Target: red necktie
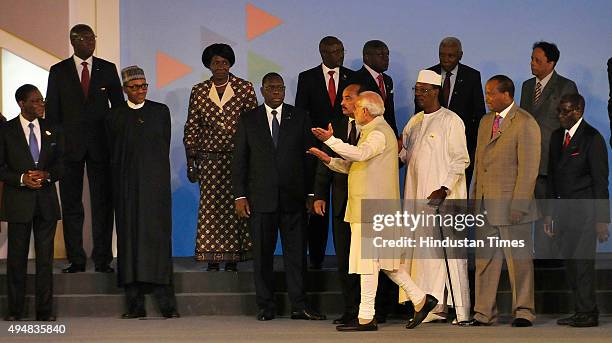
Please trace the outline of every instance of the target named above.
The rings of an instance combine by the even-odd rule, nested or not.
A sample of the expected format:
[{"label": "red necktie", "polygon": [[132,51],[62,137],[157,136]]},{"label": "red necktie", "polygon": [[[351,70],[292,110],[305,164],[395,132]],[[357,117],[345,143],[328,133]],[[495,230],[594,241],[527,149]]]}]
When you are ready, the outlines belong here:
[{"label": "red necktie", "polygon": [[379,91],[380,89],[381,96],[384,101],[386,100],[386,94],[385,87],[382,74],[380,74],[377,76]]},{"label": "red necktie", "polygon": [[330,77],[328,84],[328,93],[332,109],[334,107],[336,96],[337,95],[336,91],[335,82],[333,76],[335,72],[336,71],[328,71],[328,73]]},{"label": "red necktie", "polygon": [[496,115],[494,121],[492,128],[491,136],[492,138],[498,133],[499,129],[499,125],[501,118],[501,116],[500,115]]},{"label": "red necktie", "polygon": [[566,132],[565,137],[562,148],[564,150],[568,147],[570,143],[571,137],[569,133],[570,132]]},{"label": "red necktie", "polygon": [[453,74],[451,72],[447,72],[445,78],[442,90],[443,98],[443,102],[442,106],[448,108],[449,104],[450,94],[450,90],[451,82],[450,78]]},{"label": "red necktie", "polygon": [[88,97],[88,93],[89,87],[90,77],[88,67],[87,68],[88,63],[84,61],[80,64],[84,67],[83,68],[81,75],[81,84],[84,96],[86,98]]}]

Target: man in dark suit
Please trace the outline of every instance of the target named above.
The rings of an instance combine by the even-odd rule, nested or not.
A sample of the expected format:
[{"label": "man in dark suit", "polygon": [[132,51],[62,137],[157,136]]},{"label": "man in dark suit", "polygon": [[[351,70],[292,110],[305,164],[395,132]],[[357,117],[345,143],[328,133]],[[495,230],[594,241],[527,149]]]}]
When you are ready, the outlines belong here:
[{"label": "man in dark suit", "polygon": [[114,272],[109,265],[113,259],[112,246],[113,215],[108,146],[104,124],[109,112],[109,100],[113,107],[121,105],[124,100],[115,64],[92,56],[95,48],[95,36],[90,26],[79,24],[70,29],[70,40],[75,52],[73,56],[52,66],[49,74],[46,101],[46,117],[49,122],[60,125],[64,131],[66,139],[65,164],[65,176],[60,183],[60,194],[62,204],[64,239],[70,265],[62,271],[68,273],[81,272],[85,270],[86,256],[83,246],[83,230],[84,212],[82,198],[84,168],[86,164],[89,183],[92,218],[93,247],[92,256],[97,272]]},{"label": "man in dark suit", "polygon": [[547,212],[544,229],[547,236],[556,238],[562,257],[565,261],[568,282],[573,291],[575,312],[573,316],[557,320],[557,324],[578,327],[590,327],[598,325],[598,311],[596,301],[596,276],[595,271],[596,241],[602,243],[608,240],[609,234],[608,227],[610,220],[608,181],[608,164],[606,143],[600,133],[583,119],[585,105],[584,98],[578,94],[571,94],[561,97],[558,107],[558,116],[561,127],[552,133],[550,141],[550,154],[549,158],[547,198],[552,199],[546,208]]},{"label": "man in dark suit", "polygon": [[[313,68],[299,73],[295,106],[308,112],[314,127],[326,128],[329,123],[334,123],[343,118],[341,106],[342,94],[348,80],[354,72],[342,66],[344,58],[344,46],[338,38],[331,36],[326,36],[319,42],[319,50],[322,60],[321,64]],[[311,268],[320,270],[325,254],[328,235],[328,225],[329,219],[327,215],[322,216],[310,215],[308,225],[308,246]],[[323,200],[328,201],[329,195]]]},{"label": "man in dark suit", "polygon": [[[439,100],[441,105],[449,109],[461,117],[465,126],[468,151],[470,157],[470,161],[474,161],[474,155],[476,147],[478,128],[480,120],[485,113],[485,106],[482,86],[480,72],[466,65],[459,63],[463,55],[461,40],[455,37],[446,37],[440,42],[439,49],[439,57],[440,63],[429,68],[442,76],[443,84],[439,96]],[[473,162],[466,170],[466,179],[467,185],[470,185],[473,168]],[[423,110],[415,103],[415,114]]]},{"label": "man in dark suit", "polygon": [[[531,58],[531,71],[535,77],[523,82],[521,95],[520,106],[535,118],[540,128],[541,134],[541,156],[538,176],[535,189],[535,199],[545,199],[546,194],[548,159],[551,133],[560,127],[557,115],[557,108],[560,99],[563,95],[578,93],[576,83],[558,74],[555,69],[560,56],[559,50],[555,44],[543,41],[534,43]],[[543,225],[543,220],[539,219],[535,224],[534,240],[536,264],[540,266],[557,266],[558,264],[551,260],[557,258],[556,252],[551,240],[544,234]]]},{"label": "man in dark suit", "polygon": [[365,43],[363,49],[363,64],[362,68],[355,72],[354,76],[350,83],[357,83],[362,85],[362,91],[373,91],[378,93],[383,98],[385,109],[384,118],[397,135],[397,129],[394,106],[393,85],[393,81],[391,77],[383,72],[388,71],[389,63],[389,50],[386,44],[379,40],[372,40]]},{"label": "man in dark suit", "polygon": [[256,301],[259,308],[257,319],[262,321],[274,319],[276,313],[274,298],[273,258],[279,228],[283,250],[283,258],[288,291],[292,309],[291,319],[322,320],[326,317],[307,307],[304,288],[305,260],[305,222],[307,197],[312,195],[314,161],[305,152],[314,144],[309,116],[304,111],[284,103],[285,89],[282,77],[276,73],[268,73],[263,77],[261,90],[265,104],[243,114],[240,118],[235,137],[235,148],[232,164],[232,183],[236,213],[243,218],[248,218],[249,231],[253,242],[254,274],[256,290]]},{"label": "man in dark suit", "polygon": [[23,316],[26,285],[26,277],[30,235],[34,233],[36,260],[36,321],[55,321],[53,314],[53,286],[52,269],[56,223],[61,217],[55,182],[63,176],[63,139],[61,133],[39,117],[44,111],[44,100],[38,89],[34,85],[26,84],[17,89],[15,96],[21,110],[21,114],[4,125],[0,130],[0,180],[4,182],[3,206],[0,210],[0,219],[8,222],[7,290],[8,306],[8,313],[4,320],[11,321],[20,320]]},{"label": "man in dark suit", "polygon": [[[358,314],[360,299],[360,279],[358,274],[349,274],[349,261],[351,237],[350,223],[344,221],[348,192],[348,174],[334,172],[321,161],[317,165],[315,180],[315,192],[314,212],[320,216],[327,214],[327,206],[331,185],[332,225],[334,244],[338,266],[338,276],[344,301],[344,311],[341,317],[334,320],[333,324],[347,324],[356,319]],[[343,91],[341,104],[343,116],[336,119],[332,124],[335,136],[352,145],[357,145],[359,135],[357,126],[354,117],[355,103],[360,91],[360,84],[350,84]],[[323,145],[321,149],[331,156],[338,157],[329,147]]]}]

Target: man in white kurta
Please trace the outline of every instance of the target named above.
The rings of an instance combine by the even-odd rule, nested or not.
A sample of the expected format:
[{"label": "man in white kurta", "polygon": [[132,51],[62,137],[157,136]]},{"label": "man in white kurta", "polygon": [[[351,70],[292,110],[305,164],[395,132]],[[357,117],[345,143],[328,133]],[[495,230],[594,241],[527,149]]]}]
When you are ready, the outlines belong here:
[{"label": "man in white kurta", "polygon": [[357,146],[352,146],[333,136],[331,125],[328,129],[314,128],[312,133],[343,158],[332,158],[318,149],[312,148],[308,151],[319,158],[331,169],[337,172],[348,173],[348,198],[345,219],[351,225],[351,243],[349,261],[349,273],[361,274],[361,300],[357,322],[338,326],[338,331],[373,331],[378,328],[374,319],[375,301],[379,271],[383,270],[391,279],[403,289],[407,296],[415,305],[415,315],[408,324],[407,328],[415,328],[437,304],[437,299],[425,293],[415,285],[408,273],[400,267],[400,255],[395,249],[391,251],[391,259],[388,251],[383,251],[371,244],[362,244],[362,229],[372,223],[365,223],[362,217],[362,199],[399,200],[398,156],[397,143],[394,132],[381,115],[384,113],[384,103],[381,97],[373,92],[362,92],[358,98],[355,108],[355,119],[357,124],[361,126],[361,133]]},{"label": "man in white kurta", "polygon": [[[403,130],[400,158],[406,165],[406,173],[404,191],[404,210],[409,211],[432,213],[434,208],[426,205],[428,199],[439,197],[447,199],[467,199],[465,171],[470,162],[467,148],[464,123],[457,114],[441,106],[438,99],[441,83],[441,76],[431,70],[423,70],[419,74],[415,88],[415,100],[423,110],[412,117]],[[426,317],[425,322],[446,318],[446,304],[451,304],[450,290],[445,261],[439,257],[444,255],[441,251],[427,251],[434,248],[416,248],[412,257],[402,267],[407,269],[415,282],[421,289],[439,299],[445,299]],[[470,306],[469,287],[467,271],[467,259],[448,259],[457,316],[458,321],[469,321]],[[423,235],[431,236],[435,239],[443,239],[436,228],[415,230],[416,236]],[[400,303],[407,300],[406,294],[400,291]]]}]

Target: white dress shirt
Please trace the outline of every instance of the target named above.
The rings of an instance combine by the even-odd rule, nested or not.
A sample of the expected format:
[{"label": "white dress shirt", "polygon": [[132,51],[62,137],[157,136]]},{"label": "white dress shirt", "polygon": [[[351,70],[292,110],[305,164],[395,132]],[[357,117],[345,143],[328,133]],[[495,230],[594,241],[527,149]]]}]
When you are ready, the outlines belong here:
[{"label": "white dress shirt", "polygon": [[81,64],[82,62],[86,62],[89,64],[87,65],[88,69],[90,78],[91,81],[91,77],[92,65],[93,58],[91,55],[88,59],[84,60],[81,59],[75,55],[73,55],[73,57],[75,64],[79,80],[81,80],[82,70],[83,72],[83,67]]},{"label": "white dress shirt", "polygon": [[[34,121],[30,122],[26,119],[24,118],[22,114],[20,114],[19,117],[20,123],[22,127],[24,133],[25,139],[29,147],[30,142],[29,141],[30,131],[29,124],[32,123],[34,124],[33,132],[36,137],[38,145],[39,153],[41,149],[41,132],[39,123],[38,119],[34,119]],[[23,187],[24,186],[23,181],[23,173],[20,178],[20,183]]]},{"label": "white dress shirt", "polygon": [[545,87],[550,80],[554,71],[553,69],[547,76],[546,76],[541,80],[539,80],[536,76],[536,83],[535,87],[537,87],[537,82],[540,82],[542,91],[543,91]]},{"label": "white dress shirt", "polygon": [[495,114],[498,115],[501,117],[499,123],[499,127],[501,127],[503,121],[509,112],[510,110],[514,105],[514,103],[515,105],[514,100],[510,105],[501,112]]},{"label": "white dress shirt", "polygon": [[322,66],[323,72],[326,88],[329,92],[329,86],[328,88],[330,78],[329,71],[334,71],[333,77],[335,85],[336,92],[337,92],[339,83],[339,73],[340,69],[341,68],[337,67],[333,69],[328,68],[325,64],[322,63]]},{"label": "white dress shirt", "polygon": [[565,134],[569,133],[570,137],[570,139],[573,138],[574,135],[577,129],[581,123],[583,118],[582,116],[569,130],[565,130]]},{"label": "white dress shirt", "polygon": [[272,125],[273,117],[274,117],[271,112],[274,110],[277,111],[276,117],[279,123],[279,127],[280,127],[281,121],[283,104],[274,109],[270,107],[266,104],[264,103],[265,108],[266,110],[267,118],[269,126],[271,137],[272,135]]},{"label": "white dress shirt", "polygon": [[[378,76],[381,75],[383,75],[383,73],[379,73],[374,70],[367,65],[365,63],[364,66],[370,73],[374,80],[377,86],[379,84],[378,80]],[[383,78],[383,85],[385,93],[386,93],[386,86],[384,83],[384,75]]]},{"label": "white dress shirt", "polygon": [[128,107],[132,109],[139,109],[143,107],[146,100],[139,104],[135,104],[128,99],[127,102]]}]

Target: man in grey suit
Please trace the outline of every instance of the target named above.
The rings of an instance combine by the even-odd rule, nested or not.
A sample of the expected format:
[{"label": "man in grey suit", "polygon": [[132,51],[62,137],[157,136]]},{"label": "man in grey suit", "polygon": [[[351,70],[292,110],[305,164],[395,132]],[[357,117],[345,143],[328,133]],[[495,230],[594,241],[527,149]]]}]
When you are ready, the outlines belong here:
[{"label": "man in grey suit", "polygon": [[[562,95],[578,93],[576,83],[558,74],[555,69],[560,56],[559,48],[553,43],[541,41],[534,44],[530,64],[532,73],[535,77],[523,82],[522,87],[520,106],[534,117],[540,127],[541,137],[541,156],[538,176],[535,188],[535,197],[543,200],[546,196],[547,173],[551,133],[560,127],[557,112],[557,108]],[[536,260],[548,259],[550,261],[538,262],[539,266],[555,266],[559,265],[552,261],[556,256],[552,242],[544,233],[542,220],[536,220],[534,236],[535,256]]]}]

